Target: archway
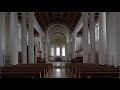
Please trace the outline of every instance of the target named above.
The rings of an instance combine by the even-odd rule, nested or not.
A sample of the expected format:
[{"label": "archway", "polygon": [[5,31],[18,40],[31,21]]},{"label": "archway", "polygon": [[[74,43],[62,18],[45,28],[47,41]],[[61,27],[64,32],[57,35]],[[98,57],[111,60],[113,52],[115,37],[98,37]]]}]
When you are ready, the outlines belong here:
[{"label": "archway", "polygon": [[65,59],[61,58],[64,60],[68,60],[70,58],[71,48],[71,32],[70,34],[71,30],[68,30],[70,29],[66,27],[68,26],[61,24],[54,24],[50,25],[48,28],[47,26],[45,34],[46,38],[45,42],[46,44],[45,43],[46,47],[45,45],[46,49],[45,47],[46,55],[46,61],[52,60],[51,59],[51,38],[56,37],[54,38],[61,36],[59,37],[65,38],[61,41],[65,40],[65,46],[64,44],[65,48],[65,54],[66,54],[64,58]]},{"label": "archway", "polygon": [[66,57],[66,36],[65,38],[64,34],[57,32],[59,33],[53,33],[55,34],[51,35],[50,40],[50,60],[55,61],[65,61]]}]

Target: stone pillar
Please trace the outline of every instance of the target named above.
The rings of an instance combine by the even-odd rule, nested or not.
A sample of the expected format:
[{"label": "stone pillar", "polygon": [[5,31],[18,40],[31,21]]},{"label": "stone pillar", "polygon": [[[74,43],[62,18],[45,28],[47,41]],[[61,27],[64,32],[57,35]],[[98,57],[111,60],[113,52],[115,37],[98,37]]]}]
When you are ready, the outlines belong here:
[{"label": "stone pillar", "polygon": [[54,46],[54,57],[56,57],[56,43]]},{"label": "stone pillar", "polygon": [[72,36],[72,58],[75,58],[75,45],[76,41],[75,40],[75,36]]},{"label": "stone pillar", "polygon": [[10,48],[11,50],[10,43],[10,12],[6,12],[5,15],[5,33],[6,31],[5,36],[5,64],[10,64]]},{"label": "stone pillar", "polygon": [[2,44],[1,42],[2,46],[1,44],[2,48],[3,61],[3,66],[5,63],[5,52],[6,54],[5,47],[6,43],[5,42],[6,37],[5,33],[6,35],[5,28],[6,30],[5,25],[5,21],[6,17],[5,19],[6,13],[4,12],[2,12]]},{"label": "stone pillar", "polygon": [[44,58],[44,47],[45,47],[44,43],[44,39],[45,38],[41,37],[41,43],[40,41],[41,45],[41,49],[40,49],[42,53],[41,52],[41,57]]},{"label": "stone pillar", "polygon": [[70,51],[69,46],[70,48],[69,43],[68,41],[67,44],[67,49],[68,61],[70,57],[69,55]]},{"label": "stone pillar", "polygon": [[21,37],[21,43],[22,45],[21,44],[22,54],[22,63],[24,63],[22,64],[27,63],[27,23],[26,12],[22,12],[21,15],[22,13],[22,24]]},{"label": "stone pillar", "polygon": [[60,44],[60,55],[62,58],[62,44]]},{"label": "stone pillar", "polygon": [[67,51],[68,53],[67,48],[67,41],[65,44],[65,52],[66,60],[68,60],[68,56]]},{"label": "stone pillar", "polygon": [[69,60],[73,59],[72,58],[71,54],[72,48],[72,44],[71,46],[72,42],[71,44],[72,40],[71,36],[70,34],[69,43]]},{"label": "stone pillar", "polygon": [[0,66],[3,66],[3,62],[2,49],[2,12],[0,12]]},{"label": "stone pillar", "polygon": [[48,57],[47,61],[50,61],[50,48],[51,50],[50,46],[50,42],[48,42],[47,44],[48,50],[47,48],[48,53]]},{"label": "stone pillar", "polygon": [[17,27],[18,23],[18,13],[16,12],[11,12],[10,15],[10,64],[14,64],[12,65],[18,64],[18,25]]},{"label": "stone pillar", "polygon": [[30,63],[34,63],[34,32],[33,21],[34,13],[33,12],[29,12],[28,15],[28,33],[29,31],[28,36],[28,62]]},{"label": "stone pillar", "polygon": [[90,63],[96,63],[95,52],[95,13],[94,12],[90,12]]},{"label": "stone pillar", "polygon": [[45,55],[46,59],[44,60],[48,61],[48,55],[49,51],[48,48],[49,50],[48,46],[48,42],[46,38],[45,45]]},{"label": "stone pillar", "polygon": [[107,65],[106,58],[107,60],[106,55],[106,13],[104,12],[100,12],[99,15],[99,64],[105,64],[106,63]]},{"label": "stone pillar", "polygon": [[82,13],[83,17],[83,63],[89,63],[88,52],[88,12],[84,12]]},{"label": "stone pillar", "polygon": [[5,60],[6,48],[5,49],[6,41],[5,43],[6,37],[6,33],[5,29],[6,29],[5,25],[6,21],[5,22],[6,16],[6,12],[3,12],[2,17],[2,48],[3,60],[3,66],[5,64]]}]

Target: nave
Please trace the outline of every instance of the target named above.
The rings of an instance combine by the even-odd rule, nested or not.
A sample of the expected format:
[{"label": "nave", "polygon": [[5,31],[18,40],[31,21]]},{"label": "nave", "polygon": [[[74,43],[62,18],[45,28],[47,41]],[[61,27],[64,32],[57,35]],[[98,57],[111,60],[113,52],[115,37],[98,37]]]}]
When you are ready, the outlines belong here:
[{"label": "nave", "polygon": [[48,63],[31,64],[24,64],[12,65],[4,66],[0,68],[0,77],[3,78],[119,78],[120,76],[120,69],[119,67],[115,67],[112,65],[104,65],[96,64],[84,63],[62,62],[46,62]]},{"label": "nave", "polygon": [[70,78],[70,76],[68,76],[65,72],[65,62],[53,62],[53,70],[50,76],[50,78]]},{"label": "nave", "polygon": [[120,76],[120,24],[120,12],[0,12],[0,77],[3,78],[119,78]]}]

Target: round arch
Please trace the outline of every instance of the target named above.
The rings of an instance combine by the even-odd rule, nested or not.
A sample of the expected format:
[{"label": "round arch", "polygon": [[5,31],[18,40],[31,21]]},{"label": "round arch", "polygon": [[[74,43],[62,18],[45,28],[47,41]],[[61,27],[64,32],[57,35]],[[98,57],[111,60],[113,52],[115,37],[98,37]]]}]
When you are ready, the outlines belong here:
[{"label": "round arch", "polygon": [[66,37],[63,33],[59,32],[55,32],[57,33],[53,33],[50,37],[50,39],[53,35],[58,34],[60,34],[64,36],[64,37],[66,41]]},{"label": "round arch", "polygon": [[[50,52],[47,51],[48,49],[50,51],[50,37],[54,35],[55,34],[60,33],[65,37],[66,41],[66,57],[65,57],[67,61],[70,57],[71,47],[71,39],[72,35],[71,32],[72,34],[71,29],[69,26],[70,25],[65,24],[67,23],[61,22],[62,23],[58,22],[53,22],[49,24],[45,29],[45,39],[46,45],[45,43],[46,53],[46,61],[49,61],[50,60],[49,55],[50,57]],[[65,29],[63,31],[62,29],[57,31],[56,29],[53,30],[54,26],[55,28],[56,26],[59,26]]]},{"label": "round arch", "polygon": [[46,34],[48,30],[52,27],[56,25],[61,25],[65,27],[68,31],[70,34],[72,32],[70,27],[67,23],[63,22],[56,21],[52,22],[46,26],[48,27],[45,28],[45,32]]}]

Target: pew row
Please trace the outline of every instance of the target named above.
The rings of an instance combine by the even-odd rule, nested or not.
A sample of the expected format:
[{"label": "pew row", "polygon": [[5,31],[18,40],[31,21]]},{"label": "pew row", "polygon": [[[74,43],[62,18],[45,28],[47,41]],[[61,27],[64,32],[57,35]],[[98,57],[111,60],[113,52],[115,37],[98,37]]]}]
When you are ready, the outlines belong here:
[{"label": "pew row", "polygon": [[[50,74],[52,71],[52,64],[50,63],[42,63],[38,64],[23,64],[11,65],[3,66],[1,69],[1,77],[5,78],[4,77],[6,78],[8,76],[9,77],[13,77],[10,75],[14,75],[12,76],[18,75],[18,78],[20,73],[21,77],[20,75],[21,78],[23,76],[24,78],[24,73],[23,75],[24,72],[26,76],[25,77],[27,77],[27,74],[29,78],[30,77],[33,76],[31,77],[44,78],[48,78]],[[31,75],[29,76],[28,73],[29,74]]]},{"label": "pew row", "polygon": [[[101,74],[101,79],[103,76],[102,75],[104,72],[106,75],[111,75],[107,77],[116,78],[116,77],[119,78],[118,74],[119,75],[120,69],[118,67],[115,67],[112,65],[91,64],[91,63],[66,63],[65,66],[67,68],[65,70],[66,70],[66,74],[69,75],[71,78],[79,78],[80,75],[80,78],[82,78],[85,72],[85,73],[88,72],[89,74],[91,72],[97,73],[97,74],[94,75],[98,75],[98,76],[96,76],[97,77],[99,76],[100,77]],[[111,74],[115,72],[115,74]],[[98,74],[97,72],[99,72]],[[100,73],[100,75],[98,75]],[[115,75],[116,74],[116,76]],[[81,74],[82,73],[82,74]],[[101,73],[102,73],[102,74]],[[107,74],[106,73],[107,73]],[[87,75],[88,75],[88,74]],[[81,75],[82,75],[82,76]],[[92,77],[92,76],[91,76]],[[95,76],[94,77],[95,77]]]}]

